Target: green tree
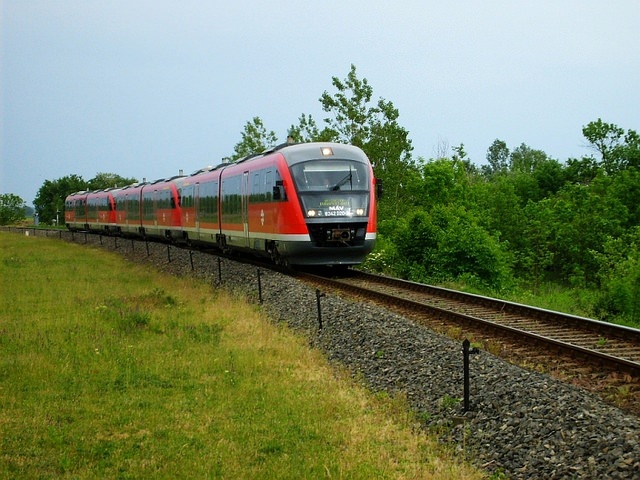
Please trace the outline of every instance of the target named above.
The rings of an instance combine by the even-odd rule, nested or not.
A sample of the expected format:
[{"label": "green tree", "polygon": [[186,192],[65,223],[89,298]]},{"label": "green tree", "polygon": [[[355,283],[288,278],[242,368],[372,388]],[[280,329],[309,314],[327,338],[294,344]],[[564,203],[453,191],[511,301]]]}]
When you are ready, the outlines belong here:
[{"label": "green tree", "polygon": [[[297,125],[292,125],[289,130],[289,135],[293,140],[294,142],[301,143],[321,141],[327,141],[331,140],[331,136],[326,132],[321,132],[314,118],[310,115],[303,114],[299,117]],[[322,135],[327,135],[327,138],[326,138]]]},{"label": "green tree", "polygon": [[611,180],[601,175],[590,186],[578,185],[567,185],[550,200],[551,215],[547,218],[553,221],[551,245],[550,250],[554,256],[553,266],[558,280],[580,287],[596,286],[598,270],[596,255],[602,251],[606,239],[610,237],[617,238],[624,232],[623,225],[626,221],[628,213],[626,207],[616,198],[608,195],[608,186]]},{"label": "green tree", "polygon": [[524,209],[524,216],[527,220],[523,225],[521,236],[524,240],[518,244],[518,248],[513,249],[514,257],[514,270],[519,278],[531,283],[534,293],[538,291],[539,286],[547,277],[549,269],[553,264],[554,256],[552,249],[552,234],[553,222],[552,213],[549,208],[548,200],[538,202],[529,202]]},{"label": "green tree", "polygon": [[421,177],[416,188],[416,199],[415,203],[427,208],[437,205],[458,204],[463,204],[469,187],[469,176],[466,164],[458,159],[451,159],[441,158],[424,162],[421,166]]},{"label": "green tree", "polygon": [[536,163],[535,168],[532,174],[538,187],[541,198],[547,198],[557,193],[567,182],[568,175],[565,168],[556,160],[545,156],[546,158],[542,159]]},{"label": "green tree", "polygon": [[613,173],[619,170],[620,166],[619,161],[619,156],[616,152],[619,147],[624,134],[624,130],[616,125],[603,122],[600,118],[596,121],[592,122],[583,127],[582,132],[584,136],[588,141],[590,146],[600,154],[602,166],[607,173]]},{"label": "green tree", "polygon": [[567,165],[565,172],[566,179],[568,183],[586,185],[590,184],[597,175],[599,169],[598,164],[593,157],[582,157],[581,159],[571,158],[567,159]]},{"label": "green tree", "polygon": [[38,191],[34,201],[34,205],[41,222],[45,224],[54,224],[57,219],[61,224],[63,219],[64,205],[65,198],[70,194],[79,191],[86,190],[89,184],[78,175],[72,174],[52,181],[46,180]]},{"label": "green tree", "polygon": [[623,157],[624,161],[623,165],[627,168],[631,168],[640,169],[640,135],[636,131],[628,130],[625,136],[625,142],[621,149],[621,156]]},{"label": "green tree", "polygon": [[640,168],[640,136],[633,130],[629,130],[625,133],[624,129],[614,124],[603,122],[600,118],[583,127],[582,132],[584,136],[588,141],[591,148],[600,154],[600,165],[609,176],[621,170],[631,167]]},{"label": "green tree", "polygon": [[640,224],[640,170],[635,168],[629,168],[620,172],[608,182],[607,189],[601,194],[607,197],[616,199],[627,208],[627,215],[626,220],[620,219],[625,229],[630,229]]},{"label": "green tree", "polygon": [[497,138],[487,150],[486,159],[489,165],[483,165],[482,169],[485,174],[489,176],[507,172],[509,161],[509,150],[505,142]]},{"label": "green tree", "polygon": [[376,177],[384,181],[386,196],[379,204],[381,216],[397,214],[412,203],[406,198],[407,189],[403,188],[413,181],[418,173],[411,157],[413,148],[406,129],[398,123],[399,113],[390,101],[380,98],[377,103],[372,104],[373,90],[366,78],[362,79],[357,78],[356,66],[352,65],[346,79],[332,78],[332,83],[336,90],[332,95],[325,90],[320,99],[324,111],[332,115],[324,119],[326,125],[320,134],[323,139],[352,144],[362,148],[372,163]]},{"label": "green tree", "polygon": [[511,285],[510,256],[503,248],[500,243],[475,221],[472,215],[463,208],[454,206],[435,206],[428,213],[422,210],[414,211],[399,225],[393,241],[398,245],[402,245],[403,256],[396,265],[397,270],[400,275],[415,281],[437,283],[462,280],[476,287],[488,288],[497,293]]},{"label": "green tree", "polygon": [[87,182],[87,188],[90,190],[97,190],[110,188],[115,187],[122,187],[136,183],[138,179],[132,178],[126,178],[116,174],[110,173],[98,173],[96,176]]},{"label": "green tree", "polygon": [[25,208],[26,206],[24,200],[20,197],[16,195],[8,193],[9,194],[0,194],[0,225],[9,225],[17,223],[25,219]]},{"label": "green tree", "polygon": [[262,152],[274,147],[277,141],[277,137],[274,131],[267,131],[262,120],[258,117],[254,117],[251,121],[246,123],[242,133],[242,140],[235,145],[232,160],[236,161],[247,156]]},{"label": "green tree", "polygon": [[523,143],[511,152],[509,162],[509,169],[511,172],[528,173],[533,173],[539,164],[540,164],[547,160],[548,158],[545,152],[541,150],[534,149]]},{"label": "green tree", "polygon": [[618,238],[609,238],[605,243],[602,253],[597,255],[600,266],[599,271],[600,287],[598,291],[599,296],[595,306],[595,313],[601,320],[623,320],[629,324],[640,327],[640,227],[636,227],[626,234]]}]

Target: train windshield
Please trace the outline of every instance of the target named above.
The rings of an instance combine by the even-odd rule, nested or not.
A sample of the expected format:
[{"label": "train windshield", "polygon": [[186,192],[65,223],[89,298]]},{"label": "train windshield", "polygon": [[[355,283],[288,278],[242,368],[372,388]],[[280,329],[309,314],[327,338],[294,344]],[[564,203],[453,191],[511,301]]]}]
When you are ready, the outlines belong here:
[{"label": "train windshield", "polygon": [[321,192],[334,191],[367,191],[369,183],[367,166],[361,163],[347,160],[317,160],[300,163],[292,166],[291,169],[298,192],[313,191]]},{"label": "train windshield", "polygon": [[291,172],[307,218],[320,217],[355,217],[368,215],[369,193],[369,170],[366,164],[349,160],[328,160],[324,159],[304,162],[291,166]]}]

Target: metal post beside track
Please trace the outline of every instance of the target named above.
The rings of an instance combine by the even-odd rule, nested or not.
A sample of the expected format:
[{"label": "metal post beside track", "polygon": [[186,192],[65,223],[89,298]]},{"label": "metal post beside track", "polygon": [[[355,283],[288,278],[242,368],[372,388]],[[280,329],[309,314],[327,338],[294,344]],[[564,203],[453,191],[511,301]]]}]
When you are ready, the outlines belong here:
[{"label": "metal post beside track", "polygon": [[317,310],[318,314],[317,316],[319,328],[319,331],[321,331],[323,327],[322,316],[321,304],[320,299],[326,295],[323,293],[321,293],[319,289],[316,289],[316,296]]},{"label": "metal post beside track", "polygon": [[261,276],[261,272],[259,268],[257,269],[258,289],[258,293],[259,303],[261,304],[263,303],[262,296]]},{"label": "metal post beside track", "polygon": [[463,411],[466,412],[470,410],[470,377],[469,358],[471,354],[475,354],[479,353],[477,346],[470,350],[470,342],[467,338],[463,342],[463,377],[464,375],[463,383],[464,381],[463,390]]}]

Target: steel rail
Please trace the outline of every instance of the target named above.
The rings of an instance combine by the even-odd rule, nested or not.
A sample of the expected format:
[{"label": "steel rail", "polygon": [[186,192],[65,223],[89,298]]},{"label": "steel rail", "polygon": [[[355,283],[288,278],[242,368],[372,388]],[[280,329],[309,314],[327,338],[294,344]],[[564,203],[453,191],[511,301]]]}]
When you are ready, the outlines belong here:
[{"label": "steel rail", "polygon": [[[469,324],[479,324],[497,331],[505,332],[513,336],[524,337],[539,343],[553,346],[569,353],[617,367],[634,375],[640,374],[640,362],[593,349],[534,332],[493,321],[489,319],[439,306],[401,297],[394,294],[382,292],[349,283],[349,279],[333,279],[308,273],[303,273],[298,276],[338,289],[345,290],[364,297],[377,299],[387,304],[396,304],[415,312],[428,313],[435,313],[450,319],[461,320]],[[476,300],[493,300],[497,303],[517,306],[519,310],[530,309],[547,314],[551,317],[565,320],[569,318],[570,322],[577,325],[583,317],[574,316],[500,300],[443,289],[447,295],[455,295],[459,300],[468,296]],[[640,349],[640,330],[615,325],[610,330],[618,335],[631,333],[638,336],[638,344]],[[600,326],[611,327],[611,325],[591,319],[584,319],[591,329],[594,324]],[[422,285],[395,279],[390,279],[397,285],[401,283],[410,284],[410,289],[421,288]],[[433,291],[440,287],[426,286]],[[385,279],[390,277],[381,277]]]}]

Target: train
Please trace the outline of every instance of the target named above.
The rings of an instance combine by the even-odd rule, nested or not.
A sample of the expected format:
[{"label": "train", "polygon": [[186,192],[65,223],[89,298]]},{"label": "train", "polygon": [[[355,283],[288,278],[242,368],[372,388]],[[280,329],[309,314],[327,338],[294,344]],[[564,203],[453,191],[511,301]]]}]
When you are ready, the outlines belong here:
[{"label": "train", "polygon": [[268,258],[276,264],[287,266],[349,266],[361,264],[376,244],[376,201],[382,194],[382,183],[375,178],[371,163],[363,151],[356,146],[330,142],[287,143],[237,161],[203,168],[189,175],[182,175],[96,191],[81,191],[70,194],[65,200],[65,223],[68,230],[92,232],[109,235],[154,239],[180,244],[211,246],[225,253],[247,253]]}]

